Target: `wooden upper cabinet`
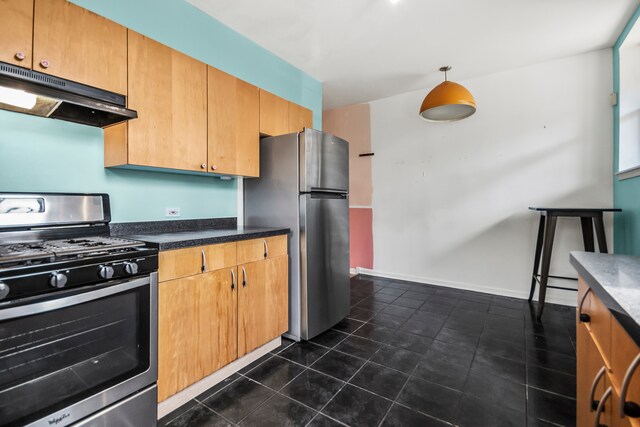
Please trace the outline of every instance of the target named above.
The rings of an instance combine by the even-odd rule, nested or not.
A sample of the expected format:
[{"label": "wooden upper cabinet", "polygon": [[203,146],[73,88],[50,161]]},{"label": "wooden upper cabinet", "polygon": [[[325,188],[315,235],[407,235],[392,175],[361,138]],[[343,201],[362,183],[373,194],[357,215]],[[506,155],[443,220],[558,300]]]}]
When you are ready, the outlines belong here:
[{"label": "wooden upper cabinet", "polygon": [[209,172],[252,177],[259,176],[260,99],[258,88],[235,77],[209,66],[208,71],[208,156]]},{"label": "wooden upper cabinet", "polygon": [[28,68],[32,68],[32,59],[33,11],[34,7],[33,0],[0,0],[0,61]]},{"label": "wooden upper cabinet", "polygon": [[312,111],[294,103],[290,103],[289,108],[289,132],[299,132],[306,128],[313,128],[313,115]]},{"label": "wooden upper cabinet", "polygon": [[122,94],[127,93],[127,29],[124,27],[83,8],[63,0],[35,0],[33,32],[33,70],[38,71]]},{"label": "wooden upper cabinet", "polygon": [[129,29],[128,46],[129,50],[128,59],[128,107],[138,111],[139,117],[128,122],[128,164],[203,172],[207,169],[207,65]]},{"label": "wooden upper cabinet", "polygon": [[285,134],[289,133],[290,129],[289,122],[289,109],[290,103],[286,100],[275,95],[267,91],[260,89],[260,133],[264,135],[273,136]]}]

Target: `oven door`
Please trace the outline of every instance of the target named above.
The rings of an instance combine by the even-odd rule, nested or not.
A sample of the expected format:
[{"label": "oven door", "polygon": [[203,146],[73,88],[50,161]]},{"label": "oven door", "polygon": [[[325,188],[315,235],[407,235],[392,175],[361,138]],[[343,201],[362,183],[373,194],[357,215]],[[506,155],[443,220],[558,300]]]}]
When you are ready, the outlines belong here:
[{"label": "oven door", "polygon": [[[31,425],[62,426],[71,424],[156,382],[157,374],[157,272],[149,276],[85,288],[59,292],[39,299],[0,309],[0,426]],[[151,419],[155,422],[155,412]]]}]

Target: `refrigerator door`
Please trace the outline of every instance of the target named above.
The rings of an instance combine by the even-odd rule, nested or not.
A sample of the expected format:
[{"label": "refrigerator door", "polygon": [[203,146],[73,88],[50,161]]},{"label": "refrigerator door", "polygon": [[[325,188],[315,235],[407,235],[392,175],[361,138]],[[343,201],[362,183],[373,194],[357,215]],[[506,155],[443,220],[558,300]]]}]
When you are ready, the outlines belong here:
[{"label": "refrigerator door", "polygon": [[349,246],[349,212],[348,199],[345,194],[326,194],[312,193],[300,195],[300,219],[301,281],[300,285],[301,303],[301,338],[308,340],[329,329],[349,314],[350,307]]},{"label": "refrigerator door", "polygon": [[349,165],[348,142],[332,135],[311,129],[306,129],[299,134],[300,154],[300,192],[327,191],[348,193],[349,173]]}]

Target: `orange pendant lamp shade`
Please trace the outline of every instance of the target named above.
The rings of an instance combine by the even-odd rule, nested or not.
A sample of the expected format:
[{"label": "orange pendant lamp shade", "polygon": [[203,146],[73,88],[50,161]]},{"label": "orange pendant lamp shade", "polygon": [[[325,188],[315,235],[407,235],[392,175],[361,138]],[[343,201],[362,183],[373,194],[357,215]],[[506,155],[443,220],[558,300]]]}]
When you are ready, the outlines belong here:
[{"label": "orange pendant lamp shade", "polygon": [[476,112],[476,103],[471,93],[462,85],[452,82],[446,80],[446,72],[452,67],[443,67],[439,70],[445,72],[445,81],[434,88],[423,100],[420,110],[420,116],[427,121],[448,122],[460,120],[468,117],[472,115]]}]

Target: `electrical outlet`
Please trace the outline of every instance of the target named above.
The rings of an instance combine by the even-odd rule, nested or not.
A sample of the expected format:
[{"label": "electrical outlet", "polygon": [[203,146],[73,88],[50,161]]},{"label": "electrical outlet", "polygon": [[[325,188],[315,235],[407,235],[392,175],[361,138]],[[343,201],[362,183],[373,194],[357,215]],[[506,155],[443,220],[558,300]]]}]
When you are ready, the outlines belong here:
[{"label": "electrical outlet", "polygon": [[166,208],[165,216],[168,217],[179,217],[180,215],[180,208]]}]

